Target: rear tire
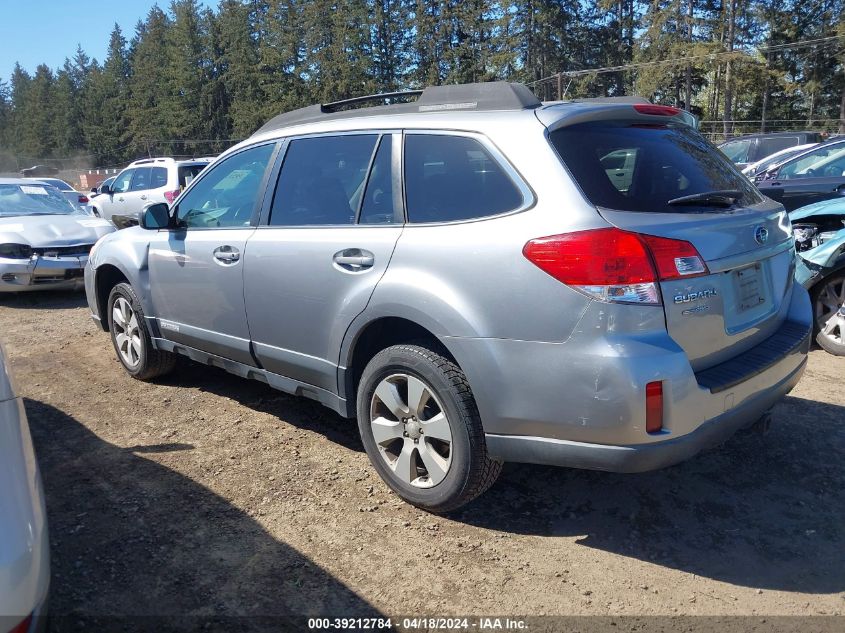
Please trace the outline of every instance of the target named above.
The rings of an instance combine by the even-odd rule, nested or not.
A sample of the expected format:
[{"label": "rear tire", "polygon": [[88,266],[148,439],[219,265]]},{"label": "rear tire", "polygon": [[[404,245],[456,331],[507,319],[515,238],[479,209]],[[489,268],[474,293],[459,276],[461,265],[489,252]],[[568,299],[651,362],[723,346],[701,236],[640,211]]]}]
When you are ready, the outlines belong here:
[{"label": "rear tire", "polygon": [[423,345],[401,344],[382,350],[367,364],[360,381],[357,396],[357,417],[363,444],[372,464],[385,483],[408,503],[431,512],[442,513],[457,509],[486,491],[496,480],[503,464],[488,457],[482,423],[466,376],[452,361]]},{"label": "rear tire", "polygon": [[814,314],[814,327],[817,342],[825,351],[838,356],[845,356],[845,274],[837,273],[823,280],[812,289],[812,299]]},{"label": "rear tire", "polygon": [[174,368],[177,358],[174,354],[154,349],[140,303],[130,284],[121,283],[114,286],[109,296],[107,314],[110,334],[118,359],[129,374],[134,378],[145,381],[169,373]]}]

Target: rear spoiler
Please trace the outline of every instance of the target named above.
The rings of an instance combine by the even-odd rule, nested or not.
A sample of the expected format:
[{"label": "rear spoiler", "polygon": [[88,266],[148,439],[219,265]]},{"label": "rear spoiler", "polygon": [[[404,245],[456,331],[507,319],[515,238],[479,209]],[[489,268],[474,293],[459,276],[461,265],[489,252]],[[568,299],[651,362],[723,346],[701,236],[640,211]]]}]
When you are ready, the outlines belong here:
[{"label": "rear spoiler", "polygon": [[551,131],[581,123],[606,120],[624,120],[641,121],[645,123],[665,123],[669,121],[686,125],[695,129],[699,129],[699,119],[688,111],[673,107],[655,104],[641,97],[612,97],[608,98],[588,99],[565,102],[550,103],[535,111],[539,120]]}]

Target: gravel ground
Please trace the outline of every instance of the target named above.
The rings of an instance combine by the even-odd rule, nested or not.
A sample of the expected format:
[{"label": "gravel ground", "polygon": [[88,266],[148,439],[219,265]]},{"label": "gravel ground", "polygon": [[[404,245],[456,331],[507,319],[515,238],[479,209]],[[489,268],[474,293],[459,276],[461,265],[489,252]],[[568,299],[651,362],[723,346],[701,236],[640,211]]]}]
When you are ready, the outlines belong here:
[{"label": "gravel ground", "polygon": [[745,434],[682,465],[649,474],[623,475],[509,464],[496,485],[478,501],[448,517],[431,516],[401,502],[372,472],[353,424],[316,405],[187,361],[172,375],[152,385],[132,380],[120,368],[107,335],[95,327],[79,294],[0,295],[0,338],[6,346],[26,407],[45,483],[52,544],[51,610],[54,630],[71,630],[102,617],[148,615],[217,617],[273,614],[352,615],[590,614],[615,615],[840,615],[845,609],[845,472],[845,420],[844,359],[813,350],[804,379],[776,411],[769,435]]}]

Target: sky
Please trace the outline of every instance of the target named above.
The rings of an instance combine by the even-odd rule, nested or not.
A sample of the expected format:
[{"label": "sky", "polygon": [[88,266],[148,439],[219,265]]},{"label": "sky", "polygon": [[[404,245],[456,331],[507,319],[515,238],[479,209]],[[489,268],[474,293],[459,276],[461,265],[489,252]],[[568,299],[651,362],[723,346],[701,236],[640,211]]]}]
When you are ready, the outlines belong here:
[{"label": "sky", "polygon": [[[0,21],[0,80],[8,82],[15,63],[19,62],[26,71],[33,75],[38,64],[45,63],[54,70],[62,65],[66,57],[72,58],[79,43],[90,57],[102,62],[105,58],[110,33],[115,23],[119,24],[126,38],[132,37],[136,23],[146,15],[150,8],[156,4],[164,8],[170,4],[168,0],[54,0],[0,0],[0,10],[2,14]],[[200,5],[216,7],[216,0],[201,0]]]}]

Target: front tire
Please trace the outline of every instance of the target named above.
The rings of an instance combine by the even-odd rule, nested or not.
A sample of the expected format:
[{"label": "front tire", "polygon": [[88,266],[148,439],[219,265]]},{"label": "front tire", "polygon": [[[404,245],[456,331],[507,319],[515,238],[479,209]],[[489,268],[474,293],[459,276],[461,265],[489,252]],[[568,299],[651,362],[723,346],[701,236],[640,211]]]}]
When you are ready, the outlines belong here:
[{"label": "front tire", "polygon": [[154,349],[140,303],[130,283],[119,283],[111,291],[108,302],[108,321],[110,334],[118,359],[129,374],[138,380],[149,380],[170,372],[176,364],[176,357],[171,353]]},{"label": "front tire", "polygon": [[363,444],[372,464],[385,483],[407,502],[431,512],[441,513],[454,510],[468,503],[492,486],[501,471],[502,463],[488,458],[481,420],[466,377],[457,365],[437,352],[420,345],[402,344],[382,350],[367,364],[360,381],[357,396],[357,417]]},{"label": "front tire", "polygon": [[816,341],[825,351],[838,356],[845,356],[845,274],[839,273],[822,280],[814,289],[812,293],[816,336]]}]

